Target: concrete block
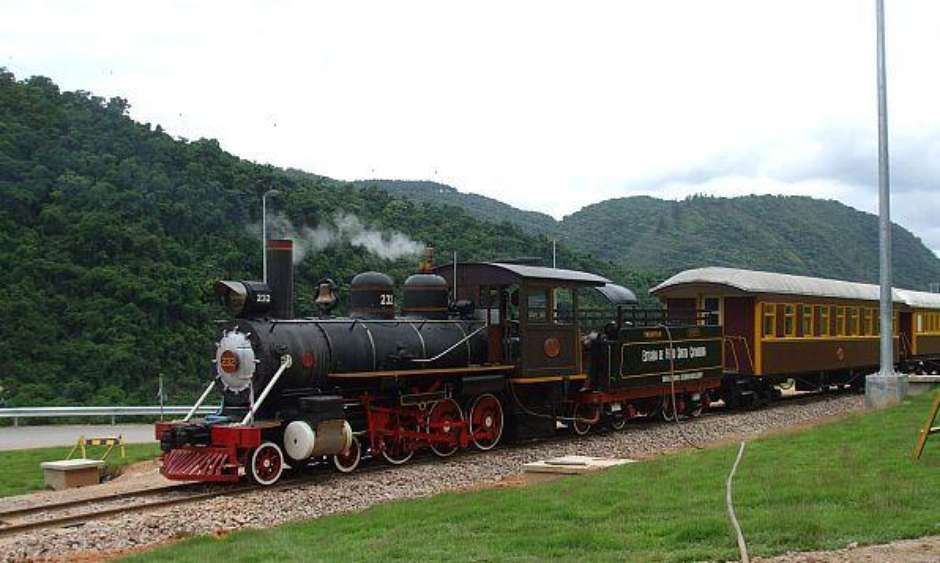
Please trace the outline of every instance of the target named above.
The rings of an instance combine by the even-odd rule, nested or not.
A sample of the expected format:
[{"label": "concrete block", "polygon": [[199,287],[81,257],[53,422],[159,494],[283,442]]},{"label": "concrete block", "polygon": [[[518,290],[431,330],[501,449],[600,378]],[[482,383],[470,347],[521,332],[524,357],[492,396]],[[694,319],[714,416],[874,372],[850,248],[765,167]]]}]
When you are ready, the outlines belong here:
[{"label": "concrete block", "polygon": [[867,408],[872,409],[880,409],[899,404],[908,393],[908,376],[905,374],[884,375],[880,374],[873,374],[866,377],[865,403]]},{"label": "concrete block", "polygon": [[908,375],[908,393],[911,395],[919,395],[937,389],[940,384],[940,375]]},{"label": "concrete block", "polygon": [[41,463],[46,486],[56,490],[99,484],[100,480],[100,470],[106,462],[100,460],[80,459],[65,460],[46,462]]},{"label": "concrete block", "polygon": [[607,469],[613,467],[635,462],[635,460],[618,458],[606,458],[576,455],[570,455],[557,458],[525,464],[524,472],[527,483],[531,484],[554,480],[565,476],[580,475]]}]

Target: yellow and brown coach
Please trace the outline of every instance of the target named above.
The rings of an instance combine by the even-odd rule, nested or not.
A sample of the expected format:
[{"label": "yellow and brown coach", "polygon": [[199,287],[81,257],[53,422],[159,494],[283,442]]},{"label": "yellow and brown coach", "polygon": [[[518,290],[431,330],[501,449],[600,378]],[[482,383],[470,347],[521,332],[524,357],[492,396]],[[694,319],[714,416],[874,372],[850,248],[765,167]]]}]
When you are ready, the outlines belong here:
[{"label": "yellow and brown coach", "polygon": [[[864,375],[876,371],[879,363],[879,288],[875,285],[811,277],[729,268],[712,267],[682,271],[651,290],[671,312],[703,310],[717,319],[724,329],[725,400],[737,403],[773,397],[775,385],[789,379],[795,380],[799,389],[814,389],[834,385],[864,385]],[[940,294],[894,289],[894,359],[896,363],[930,368],[940,357]]]}]

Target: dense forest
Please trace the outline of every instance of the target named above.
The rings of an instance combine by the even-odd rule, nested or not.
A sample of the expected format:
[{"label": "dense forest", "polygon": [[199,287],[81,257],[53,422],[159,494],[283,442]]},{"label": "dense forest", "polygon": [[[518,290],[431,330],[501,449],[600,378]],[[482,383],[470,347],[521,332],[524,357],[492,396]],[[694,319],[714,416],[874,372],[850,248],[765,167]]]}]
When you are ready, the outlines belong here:
[{"label": "dense forest", "polygon": [[[223,151],[215,140],[176,140],[155,125],[136,123],[128,117],[129,102],[121,98],[103,99],[86,92],[63,92],[48,78],[18,79],[0,69],[0,287],[0,386],[7,405],[155,404],[159,374],[163,374],[171,401],[190,401],[209,375],[217,320],[224,317],[211,292],[217,279],[257,279],[260,275],[260,195],[274,187],[282,194],[269,200],[278,228],[291,231],[303,239],[327,232],[335,235],[310,246],[297,268],[298,313],[312,314],[313,284],[326,275],[337,281],[343,296],[353,274],[370,269],[387,271],[400,283],[416,266],[416,256],[400,255],[393,260],[369,251],[362,229],[393,242],[435,246],[442,260],[455,251],[465,260],[536,255],[550,261],[551,241],[510,225],[481,222],[458,208],[411,202],[374,188],[362,189],[321,177],[254,164]],[[655,276],[625,273],[612,265],[560,245],[559,262],[566,267],[597,271],[643,292]]]},{"label": "dense forest", "polygon": [[519,209],[500,201],[476,194],[459,192],[456,188],[435,182],[423,181],[382,180],[360,180],[353,184],[362,187],[376,187],[397,196],[401,196],[413,201],[443,204],[461,208],[476,218],[496,223],[507,222],[518,226],[526,232],[541,235],[557,235],[560,231],[560,225],[554,218],[547,214]]},{"label": "dense forest", "polygon": [[[558,221],[546,215],[522,210],[483,196],[461,193],[450,187],[435,183],[383,180],[362,183],[419,201],[437,198],[462,208],[477,218],[515,224],[527,232],[558,238],[576,248],[614,262],[626,270],[672,272],[694,267],[713,266],[738,267],[876,283],[878,275],[878,218],[835,201],[793,196],[751,196],[732,198],[697,196],[681,201],[671,201],[642,196],[608,200],[584,208]],[[893,243],[896,286],[926,290],[931,282],[940,282],[940,260],[918,238],[902,227],[894,224]]]}]

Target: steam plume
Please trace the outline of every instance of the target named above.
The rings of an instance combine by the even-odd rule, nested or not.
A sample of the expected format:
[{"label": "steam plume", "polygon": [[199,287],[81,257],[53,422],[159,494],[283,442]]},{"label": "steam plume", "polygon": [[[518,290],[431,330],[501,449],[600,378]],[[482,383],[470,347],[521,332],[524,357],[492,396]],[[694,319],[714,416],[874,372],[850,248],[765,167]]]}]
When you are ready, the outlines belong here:
[{"label": "steam plume", "polygon": [[[268,219],[268,232],[270,238],[282,238],[294,241],[294,264],[301,262],[308,252],[317,251],[345,241],[354,246],[362,248],[384,259],[393,260],[406,256],[419,254],[424,247],[398,231],[380,231],[368,227],[355,215],[337,212],[332,219],[332,224],[321,224],[313,228],[306,226],[297,228],[282,214],[271,214]],[[256,236],[260,235],[261,229],[260,224],[253,224],[248,229]]]}]

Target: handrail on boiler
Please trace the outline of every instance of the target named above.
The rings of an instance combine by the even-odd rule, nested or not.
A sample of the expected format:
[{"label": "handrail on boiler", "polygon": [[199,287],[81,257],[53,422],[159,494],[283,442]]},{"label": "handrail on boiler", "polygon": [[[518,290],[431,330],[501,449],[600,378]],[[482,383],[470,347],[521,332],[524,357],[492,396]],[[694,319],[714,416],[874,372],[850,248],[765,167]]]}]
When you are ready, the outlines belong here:
[{"label": "handrail on boiler", "polygon": [[412,359],[411,361],[415,363],[429,363],[437,360],[448,354],[455,349],[486,328],[488,327],[484,323],[482,326],[467,335],[453,345],[432,358],[422,359]]},{"label": "handrail on boiler", "polygon": [[292,355],[286,354],[281,357],[281,365],[256,401],[251,405],[249,411],[241,421],[240,425],[244,426],[254,419],[254,416],[270,392],[276,384],[284,371],[292,365]]}]

